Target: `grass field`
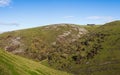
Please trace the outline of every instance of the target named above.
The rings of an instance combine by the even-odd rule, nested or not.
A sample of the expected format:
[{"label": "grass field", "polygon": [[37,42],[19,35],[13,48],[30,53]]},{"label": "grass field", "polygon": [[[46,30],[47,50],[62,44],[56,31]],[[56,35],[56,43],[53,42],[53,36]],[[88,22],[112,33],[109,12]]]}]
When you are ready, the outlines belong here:
[{"label": "grass field", "polygon": [[31,60],[20,57],[4,51],[0,50],[0,75],[72,75],[65,72],[55,70],[42,65],[38,62],[35,62]]}]

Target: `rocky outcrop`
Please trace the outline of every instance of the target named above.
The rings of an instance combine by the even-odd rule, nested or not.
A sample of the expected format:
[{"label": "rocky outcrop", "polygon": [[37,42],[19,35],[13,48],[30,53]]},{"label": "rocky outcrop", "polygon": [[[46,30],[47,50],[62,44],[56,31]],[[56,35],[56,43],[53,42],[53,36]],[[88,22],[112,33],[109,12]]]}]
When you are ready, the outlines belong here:
[{"label": "rocky outcrop", "polygon": [[21,48],[25,45],[23,44],[22,44],[20,40],[21,40],[21,37],[17,37],[13,38],[12,37],[8,37],[9,39],[7,42],[9,43],[5,46],[4,50],[11,52],[15,54],[18,54],[24,52],[23,50],[25,50]]}]

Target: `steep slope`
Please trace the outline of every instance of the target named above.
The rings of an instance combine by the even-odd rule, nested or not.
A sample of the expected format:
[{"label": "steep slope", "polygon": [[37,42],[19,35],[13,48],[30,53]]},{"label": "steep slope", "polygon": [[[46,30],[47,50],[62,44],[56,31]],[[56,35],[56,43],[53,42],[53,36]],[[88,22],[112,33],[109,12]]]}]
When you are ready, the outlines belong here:
[{"label": "steep slope", "polygon": [[72,42],[76,40],[80,37],[88,32],[84,27],[81,27],[77,25],[71,24],[56,24],[52,25],[40,27],[28,29],[15,31],[9,32],[4,33],[0,35],[0,48],[4,49],[5,50],[13,53],[19,55],[29,58],[31,58],[37,60],[42,60],[46,59],[48,54],[50,51],[51,45],[55,45],[56,44],[56,40],[62,43],[68,43]]},{"label": "steep slope", "polygon": [[55,70],[44,66],[37,62],[32,61],[18,56],[14,55],[11,54],[2,50],[0,50],[0,75],[71,75],[65,72]]},{"label": "steep slope", "polygon": [[114,21],[116,22],[111,22],[101,26],[97,28],[91,32],[83,36],[79,39],[74,42],[68,44],[64,44],[58,43],[57,44],[53,46],[52,50],[53,50],[50,54],[49,52],[48,60],[48,64],[52,67],[57,68],[57,69],[66,71],[74,73],[76,75],[119,75],[120,73],[120,21]]}]

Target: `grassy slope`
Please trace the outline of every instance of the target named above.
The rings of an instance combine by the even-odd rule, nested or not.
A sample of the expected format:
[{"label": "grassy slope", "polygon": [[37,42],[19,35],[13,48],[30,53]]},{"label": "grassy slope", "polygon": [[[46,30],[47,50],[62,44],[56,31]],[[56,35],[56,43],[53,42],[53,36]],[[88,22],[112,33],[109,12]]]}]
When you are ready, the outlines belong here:
[{"label": "grassy slope", "polygon": [[[49,63],[52,64],[52,67],[62,70],[74,73],[76,75],[119,75],[120,73],[120,43],[120,21],[115,21],[117,22],[112,22],[99,27],[100,28],[94,27],[95,28],[86,26],[85,28],[89,30],[90,32],[90,33],[82,38],[81,38],[75,42],[72,43],[68,45],[66,44],[57,44],[54,50],[56,51],[52,52],[52,55],[50,55],[52,59],[53,60],[49,60]],[[29,45],[31,41],[28,40],[34,39],[35,36],[37,35],[37,36],[42,33],[42,36],[36,38],[39,38],[48,39],[50,40],[47,40],[43,41],[48,43],[47,41],[51,42],[55,41],[56,35],[53,34],[57,33],[52,29],[51,30],[47,32],[43,29],[35,28],[36,29],[31,29],[23,31],[24,39],[24,43],[26,40],[26,44],[28,44]],[[10,32],[11,35],[18,36],[19,31],[15,33],[17,34],[12,34],[12,32]],[[48,60],[41,62],[47,65],[49,64],[45,62]],[[2,35],[4,37],[9,34],[7,33]],[[61,28],[63,31],[64,33],[64,30],[67,28]],[[61,34],[61,31],[56,32]],[[55,33],[51,34],[49,34],[53,32]],[[32,34],[33,36],[30,35]],[[53,35],[53,38],[50,37],[52,37]],[[27,38],[30,37],[29,39]],[[85,44],[87,43],[88,45]],[[48,38],[52,38],[50,39]],[[74,56],[74,60],[73,58]]]},{"label": "grassy slope", "polygon": [[[100,75],[106,74],[113,75],[119,75],[120,73],[120,21],[116,21],[114,22],[108,23],[103,26],[104,27],[98,28],[100,29],[96,32],[99,33],[106,34],[109,36],[105,36],[104,40],[105,41],[101,44],[103,49],[100,50],[99,54],[94,57],[92,61],[93,65],[96,61],[98,62],[94,65],[96,65],[95,67],[98,71],[95,72],[93,71],[93,74]],[[93,66],[93,70],[96,70],[94,68]]]},{"label": "grassy slope", "polygon": [[[21,38],[20,41],[22,46],[17,46],[19,45],[15,46],[13,45],[9,48],[12,49],[7,51],[23,50],[21,51],[24,51],[20,53],[16,53],[22,56],[38,60],[42,60],[46,58],[46,54],[48,53],[50,48],[51,48],[51,44],[56,41],[57,37],[62,34],[66,32],[66,31],[70,31],[71,29],[72,33],[73,36],[74,34],[75,38],[78,32],[78,31],[74,29],[80,27],[76,25],[72,25],[76,27],[71,27],[73,26],[68,24],[63,26],[62,24],[58,25],[60,24],[57,25],[53,25],[40,27],[28,29],[21,30],[9,32],[4,33],[0,35],[0,48],[4,49],[6,46],[10,46],[11,42],[11,38],[12,40],[16,38],[16,37],[20,37]],[[69,38],[71,37],[66,37]]]},{"label": "grassy slope", "polygon": [[[22,37],[24,43],[28,45],[30,44],[33,39],[38,38],[42,40],[44,40],[44,42],[46,42],[50,44],[56,40],[57,36],[62,34],[66,31],[72,30],[73,33],[76,33],[77,31],[73,29],[72,25],[71,25],[67,24],[65,26],[61,24],[56,24],[58,25],[51,25],[40,27],[33,28],[21,30],[9,32],[4,33],[0,35],[1,39],[3,36],[4,38],[11,35],[13,37],[18,37],[18,36]],[[76,28],[80,26],[76,25],[73,25],[74,26],[76,26]],[[30,39],[31,41],[29,41]]]},{"label": "grassy slope", "polygon": [[[50,65],[54,67],[55,68],[68,71],[74,73],[76,75],[119,75],[120,73],[120,21],[116,21],[114,22],[108,23],[98,28],[93,29],[91,33],[88,34],[82,38],[81,38],[75,42],[66,46],[60,44],[54,47],[55,48],[53,53],[51,53],[49,61]],[[65,51],[66,49],[67,51],[67,52]],[[58,63],[53,63],[56,62]]]},{"label": "grassy slope", "polygon": [[[107,36],[104,36],[103,40],[102,38],[103,42],[101,44],[101,49],[99,49],[98,54],[96,54],[93,58],[88,60],[89,64],[86,65],[85,63],[83,66],[80,66],[84,68],[81,70],[83,74],[87,73],[85,74],[98,75],[119,75],[120,73],[120,21],[116,21],[114,22],[108,23],[103,26],[100,27],[94,31],[97,34],[104,34]],[[99,39],[101,37],[94,36],[93,38],[95,39]],[[92,42],[95,44],[98,42],[96,41]],[[100,44],[99,42],[98,44]]]},{"label": "grassy slope", "polygon": [[13,55],[10,53],[0,50],[0,75],[71,75],[65,72],[54,70],[50,68],[44,66],[37,62],[32,61],[15,55]]}]

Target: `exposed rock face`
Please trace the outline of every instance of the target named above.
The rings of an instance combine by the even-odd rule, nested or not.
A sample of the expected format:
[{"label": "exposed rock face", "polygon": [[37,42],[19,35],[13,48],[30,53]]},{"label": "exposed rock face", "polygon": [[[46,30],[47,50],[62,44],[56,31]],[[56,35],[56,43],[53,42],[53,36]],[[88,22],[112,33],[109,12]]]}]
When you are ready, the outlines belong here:
[{"label": "exposed rock face", "polygon": [[56,41],[55,41],[51,44],[54,45],[57,43],[55,42],[63,43],[68,42],[66,43],[74,42],[75,41],[83,35],[89,32],[84,28],[74,24],[67,24],[63,23],[61,24],[54,24],[49,26],[45,26],[44,29],[47,30],[56,30],[56,32],[61,30],[61,28],[71,28],[68,30],[66,30],[60,34],[56,37]]},{"label": "exposed rock face", "polygon": [[21,38],[22,37],[14,37],[16,38],[9,37],[9,39],[8,43],[5,47],[5,50],[11,52],[15,54],[20,53],[22,53],[24,49],[21,48],[25,45],[20,42]]},{"label": "exposed rock face", "polygon": [[71,30],[67,31],[66,31],[60,35],[57,36],[57,41],[60,42],[70,42],[68,43],[73,42],[75,41],[83,35],[89,32],[84,28],[81,28],[77,26],[72,25],[72,26]]}]

